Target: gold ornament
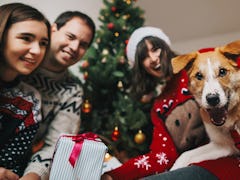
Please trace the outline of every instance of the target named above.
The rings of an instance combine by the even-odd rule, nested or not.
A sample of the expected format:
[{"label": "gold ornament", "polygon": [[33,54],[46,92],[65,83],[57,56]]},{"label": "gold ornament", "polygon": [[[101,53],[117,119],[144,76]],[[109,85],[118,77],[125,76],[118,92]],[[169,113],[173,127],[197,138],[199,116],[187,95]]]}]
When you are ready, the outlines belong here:
[{"label": "gold ornament", "polygon": [[119,35],[119,32],[115,32],[114,35],[116,37],[120,36]]},{"label": "gold ornament", "polygon": [[90,113],[92,109],[92,107],[90,103],[89,104],[89,100],[85,100],[83,104],[82,105],[82,111],[85,113]]},{"label": "gold ornament", "polygon": [[131,4],[131,0],[126,0],[126,2],[129,6]]},{"label": "gold ornament", "polygon": [[134,140],[137,144],[141,144],[145,141],[146,137],[144,133],[143,134],[142,130],[139,130],[137,134],[135,135]]}]

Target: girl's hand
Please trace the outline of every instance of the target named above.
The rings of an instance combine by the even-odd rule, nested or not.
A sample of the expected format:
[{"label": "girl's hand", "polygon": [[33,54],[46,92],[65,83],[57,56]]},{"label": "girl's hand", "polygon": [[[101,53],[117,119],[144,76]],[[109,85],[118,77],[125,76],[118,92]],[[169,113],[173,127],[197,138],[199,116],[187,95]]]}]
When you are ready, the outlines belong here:
[{"label": "girl's hand", "polygon": [[5,169],[7,168],[0,167],[0,180],[19,180],[19,176],[11,171],[12,170]]}]

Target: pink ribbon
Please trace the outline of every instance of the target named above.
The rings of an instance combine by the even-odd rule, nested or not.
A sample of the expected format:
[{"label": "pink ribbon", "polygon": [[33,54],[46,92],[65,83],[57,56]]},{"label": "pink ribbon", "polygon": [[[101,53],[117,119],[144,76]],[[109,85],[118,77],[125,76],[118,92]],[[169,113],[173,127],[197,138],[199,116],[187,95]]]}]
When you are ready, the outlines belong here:
[{"label": "pink ribbon", "polygon": [[89,133],[80,134],[72,136],[74,135],[63,135],[63,137],[68,137],[73,139],[71,140],[75,142],[75,144],[71,153],[69,159],[70,164],[74,167],[77,160],[79,156],[82,149],[82,144],[83,146],[84,139],[90,140],[97,141],[101,142],[100,138],[95,134],[91,132],[87,132]]}]

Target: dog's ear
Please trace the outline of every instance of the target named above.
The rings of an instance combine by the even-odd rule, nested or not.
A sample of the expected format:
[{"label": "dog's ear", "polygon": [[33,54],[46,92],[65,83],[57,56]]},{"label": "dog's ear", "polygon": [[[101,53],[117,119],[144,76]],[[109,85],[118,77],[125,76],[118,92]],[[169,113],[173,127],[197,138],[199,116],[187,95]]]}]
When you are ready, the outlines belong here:
[{"label": "dog's ear", "polygon": [[220,47],[219,50],[222,54],[230,60],[231,60],[230,62],[233,66],[237,66],[240,67],[240,40],[236,41],[235,41],[226,45],[227,46]]},{"label": "dog's ear", "polygon": [[195,52],[192,53],[183,55],[180,55],[176,57],[171,59],[172,69],[173,67],[173,73],[175,74],[179,72],[183,69],[187,67],[187,65],[191,62],[197,57],[197,53]]},{"label": "dog's ear", "polygon": [[220,48],[219,47],[220,53],[221,51],[224,55],[225,54],[240,55],[240,40],[236,41],[235,41],[228,44],[227,45]]}]

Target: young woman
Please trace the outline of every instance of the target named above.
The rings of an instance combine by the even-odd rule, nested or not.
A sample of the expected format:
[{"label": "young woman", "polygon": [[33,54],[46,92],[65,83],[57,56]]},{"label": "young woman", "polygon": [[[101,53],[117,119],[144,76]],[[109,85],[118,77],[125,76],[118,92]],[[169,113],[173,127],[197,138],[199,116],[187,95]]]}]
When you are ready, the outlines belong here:
[{"label": "young woman", "polygon": [[[187,88],[188,80],[185,70],[176,75],[172,74],[171,59],[177,55],[170,49],[170,41],[167,35],[160,29],[152,27],[143,27],[134,31],[129,40],[127,47],[127,54],[128,58],[133,65],[133,78],[132,91],[139,100],[147,101],[155,97],[151,113],[151,118],[154,128],[152,141],[149,153],[133,158],[128,161],[121,166],[106,173],[102,176],[102,179],[128,179],[128,180],[141,178],[149,175],[163,172],[170,169],[176,159],[181,152],[194,148],[206,140],[206,134],[199,113],[199,108]],[[159,93],[153,93],[157,91]]]},{"label": "young woman", "polygon": [[20,75],[27,75],[37,68],[44,58],[49,48],[50,34],[50,24],[43,14],[33,7],[20,3],[13,3],[0,6],[0,88],[0,167],[0,179],[18,179],[22,174],[27,162],[27,155],[31,148],[32,140],[38,128],[39,121],[41,120],[40,109],[41,102],[40,100],[40,96],[36,90],[30,86],[20,81]]}]

